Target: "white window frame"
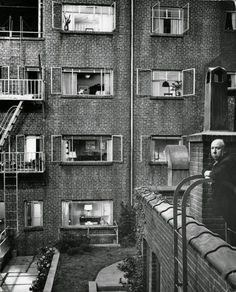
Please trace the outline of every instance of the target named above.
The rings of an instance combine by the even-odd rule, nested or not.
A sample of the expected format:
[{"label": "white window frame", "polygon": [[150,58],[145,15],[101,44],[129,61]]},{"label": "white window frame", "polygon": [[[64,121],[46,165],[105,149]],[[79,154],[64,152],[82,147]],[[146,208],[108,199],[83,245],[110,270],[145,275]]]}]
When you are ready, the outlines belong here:
[{"label": "white window frame", "polygon": [[[105,160],[93,161],[95,160],[87,161],[71,161],[74,163],[81,164],[79,163],[86,164],[86,162],[91,163],[105,163],[109,162],[116,163],[122,163],[123,161],[123,136],[121,135],[92,135],[94,136],[102,138],[102,136],[106,136],[110,138],[111,144],[111,161],[109,160]],[[64,141],[66,137],[74,137],[72,136],[78,137],[82,137],[87,135],[81,135],[77,134],[79,135],[52,135],[51,138],[51,162],[56,163],[72,163],[69,161],[64,161],[63,158],[63,141]],[[115,160],[114,157],[114,147],[115,139],[119,139],[120,141],[120,159]],[[59,140],[59,149],[60,147],[59,159],[54,159],[54,146],[56,142],[56,138],[58,142]]]},{"label": "white window frame", "polygon": [[[25,201],[24,204],[24,209],[25,227],[42,227],[43,225],[43,201],[41,200],[39,201]],[[30,204],[31,212],[30,218],[32,221],[35,217],[34,214],[35,210],[34,208],[34,204],[39,204],[40,208],[40,214],[39,221],[40,219],[40,224],[34,225],[28,225],[27,222],[27,215],[28,211],[27,206],[28,205]]]},{"label": "white window frame", "polygon": [[[112,30],[93,30],[93,28],[89,29],[89,27],[85,28],[86,29],[76,30],[77,29],[67,30],[70,31],[77,32],[75,31],[82,32],[87,32],[85,31],[94,32],[100,32],[109,33],[114,31],[116,27],[116,2],[114,2],[110,5],[91,5],[77,4],[73,3],[67,4],[67,3],[62,5],[62,17],[65,16],[66,13],[69,13],[64,9],[66,5],[67,6],[74,6],[78,7],[78,12],[74,14],[76,14],[80,15],[81,13],[81,7],[89,7],[93,9],[93,15],[103,15],[103,13],[102,12],[98,13],[96,13],[96,7],[98,7],[102,9],[104,7],[112,9],[113,13],[109,15],[113,15],[112,20]],[[61,30],[64,30],[64,22],[65,21],[61,20]]]},{"label": "white window frame", "polygon": [[232,71],[228,72],[227,73],[227,77],[229,75],[233,75],[235,80],[235,86],[233,87],[228,87],[228,89],[236,89],[236,72],[230,72]]},{"label": "white window frame", "polygon": [[151,139],[151,162],[155,163],[162,162],[166,162],[168,161],[163,159],[155,160],[154,157],[154,152],[155,144],[154,146],[155,141],[160,140],[166,140],[164,141],[173,140],[171,141],[175,140],[179,142],[178,144],[173,144],[176,145],[180,145],[182,144],[182,140],[180,136],[158,136],[152,135],[150,139]]},{"label": "white window frame", "polygon": [[[226,11],[226,18],[228,13],[229,14],[230,13],[231,14],[232,24],[231,22],[232,28],[233,29],[226,28],[226,22],[225,24],[225,30],[228,31],[235,31],[236,29],[236,11]],[[233,25],[233,21],[232,17],[234,13],[235,17],[235,29]],[[226,21],[226,19],[224,20]]]},{"label": "white window frame", "polygon": [[[196,72],[195,68],[188,68],[190,69],[186,69],[182,70],[182,89],[183,87],[182,92],[183,92],[182,96],[191,96],[195,95],[195,91],[196,85],[195,87],[196,79],[196,74],[195,70]],[[192,72],[192,77],[193,75],[192,81],[193,89],[191,93],[186,93],[185,95],[184,88],[184,84],[185,86],[184,79],[184,74],[188,72]]]},{"label": "white window frame", "polygon": [[[188,3],[182,7],[164,7],[160,5],[160,1],[159,1],[154,5],[152,7],[152,30],[151,32],[155,34],[168,35],[182,35],[188,31],[189,29],[189,3]],[[183,22],[182,23],[181,28],[182,31],[179,33],[170,33],[160,32],[161,20],[161,9],[166,9],[166,11],[175,9],[180,11],[179,12],[180,16],[179,21]],[[155,14],[157,14],[158,24],[159,31],[155,31],[154,22],[154,18]],[[157,11],[157,12],[155,11],[156,9]],[[186,23],[186,28],[185,26]]]}]

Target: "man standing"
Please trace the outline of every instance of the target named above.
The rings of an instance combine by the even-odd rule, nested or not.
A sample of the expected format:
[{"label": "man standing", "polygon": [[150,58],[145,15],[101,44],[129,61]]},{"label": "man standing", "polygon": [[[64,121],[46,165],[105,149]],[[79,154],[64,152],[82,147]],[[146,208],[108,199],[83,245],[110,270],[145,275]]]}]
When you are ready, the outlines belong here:
[{"label": "man standing", "polygon": [[221,139],[215,139],[211,144],[211,155],[214,161],[214,163],[211,171],[208,170],[204,172],[204,176],[212,178],[213,181],[212,186],[212,196],[215,208],[215,213],[222,216],[227,224],[227,226],[229,229],[228,236],[229,234],[229,241],[231,244],[236,246],[236,160],[230,155],[226,153],[225,148],[225,142]]}]

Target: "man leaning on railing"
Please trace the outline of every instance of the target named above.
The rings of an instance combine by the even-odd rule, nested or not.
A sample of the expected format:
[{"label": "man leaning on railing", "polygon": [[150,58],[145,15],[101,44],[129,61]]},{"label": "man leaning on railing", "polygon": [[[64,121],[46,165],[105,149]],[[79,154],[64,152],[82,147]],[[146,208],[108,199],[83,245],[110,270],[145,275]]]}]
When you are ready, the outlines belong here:
[{"label": "man leaning on railing", "polygon": [[204,172],[204,176],[212,178],[213,181],[212,186],[212,196],[214,209],[214,213],[223,217],[227,225],[228,229],[228,240],[230,244],[236,246],[236,182],[236,161],[234,157],[226,152],[225,147],[225,142],[221,139],[215,139],[211,144],[211,155],[214,161],[212,169]]}]

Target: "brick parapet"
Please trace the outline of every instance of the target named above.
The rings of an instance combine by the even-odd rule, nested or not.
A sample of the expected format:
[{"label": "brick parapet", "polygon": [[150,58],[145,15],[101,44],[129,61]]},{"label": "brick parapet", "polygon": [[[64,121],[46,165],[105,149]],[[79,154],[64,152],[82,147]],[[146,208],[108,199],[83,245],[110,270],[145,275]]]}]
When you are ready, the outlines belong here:
[{"label": "brick parapet", "polygon": [[[225,291],[225,287],[228,287],[228,291],[233,291],[236,287],[236,275],[235,271],[236,267],[236,249],[225,242],[219,235],[212,232],[208,228],[191,217],[187,217],[187,235],[188,263],[189,285],[189,291],[196,291],[197,288],[203,291],[213,291],[212,288],[214,286],[215,291]],[[138,188],[136,191],[136,202],[142,205],[144,217],[143,222],[143,235],[151,249],[157,254],[161,265],[162,272],[161,279],[163,287],[166,285],[173,285],[173,212],[173,206],[165,201],[160,194],[157,194],[148,188]],[[178,229],[181,235],[181,214],[178,217]],[[166,291],[171,291],[171,286],[165,286]],[[166,274],[168,274],[168,282],[167,278]]]}]

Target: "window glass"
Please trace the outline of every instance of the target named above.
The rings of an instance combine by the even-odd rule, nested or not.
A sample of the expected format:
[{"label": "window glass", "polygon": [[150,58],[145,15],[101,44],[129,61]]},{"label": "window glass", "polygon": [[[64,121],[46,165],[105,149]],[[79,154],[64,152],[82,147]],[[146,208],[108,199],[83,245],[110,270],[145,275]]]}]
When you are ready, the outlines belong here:
[{"label": "window glass", "polygon": [[90,136],[92,137],[86,136],[87,137],[81,136],[73,136],[69,137],[64,137],[63,140],[64,151],[63,160],[68,162],[75,161],[112,161],[112,141],[111,137],[101,136]]},{"label": "window glass", "polygon": [[178,145],[180,142],[180,138],[178,137],[162,137],[164,138],[156,137],[152,137],[151,145],[152,147],[151,155],[151,159],[153,162],[166,161],[165,147],[168,145]]},{"label": "window glass", "polygon": [[152,95],[155,96],[181,96],[182,94],[182,75],[181,71],[153,71],[152,88]]},{"label": "window glass", "polygon": [[153,8],[153,32],[157,33],[166,34],[182,34],[183,32],[183,10],[179,8]]},{"label": "window glass", "polygon": [[94,95],[98,96],[105,95],[112,95],[112,72],[106,72],[103,70],[82,70],[84,71],[76,70],[72,70],[68,72],[68,70],[63,70],[62,77],[62,93],[65,95]]},{"label": "window glass", "polygon": [[39,201],[32,201],[28,202],[25,202],[25,226],[27,227],[42,226],[43,224],[43,202]]},{"label": "window glass", "polygon": [[236,12],[227,12],[226,15],[226,20],[225,29],[228,30],[236,30]]},{"label": "window glass", "polygon": [[94,225],[113,225],[113,201],[78,201],[62,202],[62,226],[68,226],[83,225],[87,226]]},{"label": "window glass", "polygon": [[227,73],[227,78],[228,88],[236,88],[236,73]]},{"label": "window glass", "polygon": [[113,19],[114,12],[113,8],[109,6],[95,6],[73,5],[63,5],[63,29],[69,31],[94,31],[109,32],[113,31],[114,25],[114,17]]}]

